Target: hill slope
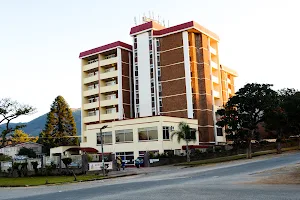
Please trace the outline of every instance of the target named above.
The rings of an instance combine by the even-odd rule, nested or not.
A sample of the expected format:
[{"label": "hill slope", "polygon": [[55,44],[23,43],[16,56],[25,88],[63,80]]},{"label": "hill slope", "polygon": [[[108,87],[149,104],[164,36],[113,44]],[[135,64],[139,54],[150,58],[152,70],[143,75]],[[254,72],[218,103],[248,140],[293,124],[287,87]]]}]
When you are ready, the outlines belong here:
[{"label": "hill slope", "polygon": [[[34,119],[29,122],[25,123],[11,123],[11,126],[19,125],[23,124],[27,126],[22,129],[25,133],[26,133],[32,136],[38,136],[43,129],[44,129],[47,117],[47,114],[44,114]],[[77,135],[80,135],[81,131],[81,110],[79,109],[73,109],[73,115],[76,125],[77,131]],[[0,132],[4,129],[5,125],[6,124],[1,124],[0,127]]]}]

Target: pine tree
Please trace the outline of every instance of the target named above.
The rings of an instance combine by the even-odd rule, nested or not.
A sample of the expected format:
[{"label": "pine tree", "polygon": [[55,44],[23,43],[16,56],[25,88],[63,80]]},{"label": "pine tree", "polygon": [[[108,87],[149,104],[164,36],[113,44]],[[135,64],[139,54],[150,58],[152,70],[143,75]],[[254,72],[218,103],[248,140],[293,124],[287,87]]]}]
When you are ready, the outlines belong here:
[{"label": "pine tree", "polygon": [[57,96],[51,106],[50,111],[47,116],[47,119],[44,131],[40,135],[42,143],[44,146],[47,153],[48,153],[50,148],[61,146],[65,146],[78,145],[78,139],[71,136],[76,136],[77,133],[76,126],[72,113],[72,111],[69,107],[65,100],[62,96]]}]

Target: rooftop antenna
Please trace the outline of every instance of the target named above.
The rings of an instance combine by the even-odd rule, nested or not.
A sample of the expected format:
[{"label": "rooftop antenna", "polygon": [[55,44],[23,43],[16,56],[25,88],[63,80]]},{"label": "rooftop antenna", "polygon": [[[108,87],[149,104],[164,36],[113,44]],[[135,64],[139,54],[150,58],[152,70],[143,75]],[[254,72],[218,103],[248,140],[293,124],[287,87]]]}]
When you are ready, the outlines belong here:
[{"label": "rooftop antenna", "polygon": [[135,16],[134,18],[134,22],[136,26],[137,25],[137,21]]},{"label": "rooftop antenna", "polygon": [[169,26],[169,19],[168,21],[168,28]]},{"label": "rooftop antenna", "polygon": [[164,22],[162,22],[164,27],[165,27],[165,20],[162,21]]},{"label": "rooftop antenna", "polygon": [[154,17],[154,11],[152,11],[152,16],[153,20],[155,20]]},{"label": "rooftop antenna", "polygon": [[151,20],[151,12],[149,10],[149,17]]}]

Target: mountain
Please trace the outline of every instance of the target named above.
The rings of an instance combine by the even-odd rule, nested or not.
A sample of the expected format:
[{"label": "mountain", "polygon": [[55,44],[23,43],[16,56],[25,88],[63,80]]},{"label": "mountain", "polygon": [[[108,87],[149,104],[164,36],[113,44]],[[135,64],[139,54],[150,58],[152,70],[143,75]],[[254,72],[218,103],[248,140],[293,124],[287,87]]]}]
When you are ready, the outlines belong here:
[{"label": "mountain", "polygon": [[[10,123],[10,126],[22,125],[26,125],[26,127],[22,128],[23,131],[28,134],[32,136],[39,136],[40,132],[44,129],[47,117],[47,114],[44,114],[26,123]],[[81,112],[80,108],[76,109],[72,109],[73,115],[76,125],[77,131],[77,135],[81,135]],[[5,128],[5,124],[1,124],[0,127],[0,132]]]}]

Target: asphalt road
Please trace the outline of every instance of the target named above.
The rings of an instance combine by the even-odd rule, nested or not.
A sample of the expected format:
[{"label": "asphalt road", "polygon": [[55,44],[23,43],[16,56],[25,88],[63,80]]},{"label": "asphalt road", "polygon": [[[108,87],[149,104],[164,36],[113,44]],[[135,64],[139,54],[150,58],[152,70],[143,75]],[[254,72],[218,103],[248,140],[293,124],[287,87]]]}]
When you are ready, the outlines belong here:
[{"label": "asphalt road", "polygon": [[155,200],[168,199],[176,200],[183,199],[207,199],[222,200],[247,199],[252,200],[269,199],[273,200],[280,199],[296,199],[300,200],[300,185],[265,185],[249,184],[245,182],[254,180],[254,174],[266,170],[282,167],[300,162],[300,153],[290,153],[272,157],[267,157],[250,160],[246,160],[218,164],[209,166],[192,168],[169,167],[155,168],[151,168],[149,174],[111,180],[88,182],[58,186],[47,186],[28,188],[0,188],[0,199],[17,199],[40,200],[52,200],[56,199],[67,200],[100,200],[123,199],[138,200],[151,199]]}]

